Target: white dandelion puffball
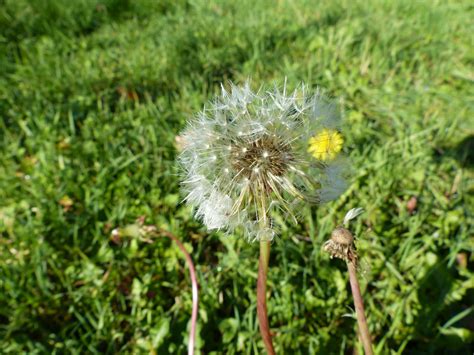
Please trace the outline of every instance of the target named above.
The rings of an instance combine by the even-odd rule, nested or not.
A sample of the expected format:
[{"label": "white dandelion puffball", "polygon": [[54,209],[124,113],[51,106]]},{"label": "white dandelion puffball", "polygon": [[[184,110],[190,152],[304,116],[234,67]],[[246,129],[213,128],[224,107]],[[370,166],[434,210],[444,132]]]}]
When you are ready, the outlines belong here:
[{"label": "white dandelion puffball", "polygon": [[344,142],[340,129],[340,115],[338,107],[318,92],[311,96],[303,86],[288,95],[286,89],[253,92],[247,82],[243,87],[231,86],[230,92],[222,88],[222,94],[188,123],[182,135],[183,150],[179,158],[183,173],[182,185],[186,196],[185,200],[195,208],[195,214],[210,230],[219,229],[231,233],[240,228],[249,240],[271,240],[276,233],[274,219],[278,213],[295,222],[302,203],[318,204],[338,197],[346,189],[345,174],[347,163],[341,155]]}]

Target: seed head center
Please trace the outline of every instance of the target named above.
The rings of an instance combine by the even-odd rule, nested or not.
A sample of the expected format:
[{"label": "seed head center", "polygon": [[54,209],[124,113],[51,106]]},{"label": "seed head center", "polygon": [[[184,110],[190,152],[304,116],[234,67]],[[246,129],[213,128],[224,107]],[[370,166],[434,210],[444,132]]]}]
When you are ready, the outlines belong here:
[{"label": "seed head center", "polygon": [[236,144],[239,148],[232,154],[232,165],[238,173],[239,171],[241,176],[251,180],[268,177],[270,175],[279,176],[283,175],[288,168],[293,159],[290,150],[290,146],[274,137],[266,136],[256,140],[250,141],[241,141]]}]

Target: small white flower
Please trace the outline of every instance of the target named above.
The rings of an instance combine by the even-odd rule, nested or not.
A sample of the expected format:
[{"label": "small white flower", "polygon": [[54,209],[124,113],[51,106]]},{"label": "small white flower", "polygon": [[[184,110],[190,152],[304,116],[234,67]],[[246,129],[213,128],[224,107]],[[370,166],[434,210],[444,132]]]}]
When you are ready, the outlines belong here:
[{"label": "small white flower", "polygon": [[342,158],[343,137],[340,131],[340,118],[338,108],[318,92],[314,95],[309,95],[304,85],[287,96],[286,87],[282,92],[278,90],[253,92],[247,82],[243,87],[231,86],[230,92],[222,88],[222,95],[190,121],[182,134],[183,150],[179,158],[184,175],[182,183],[187,202],[195,207],[196,215],[210,229],[221,229],[230,233],[240,228],[250,240],[271,240],[276,233],[272,217],[278,214],[289,216],[294,222],[303,202],[316,204],[337,198],[346,187],[345,178],[348,163]]}]

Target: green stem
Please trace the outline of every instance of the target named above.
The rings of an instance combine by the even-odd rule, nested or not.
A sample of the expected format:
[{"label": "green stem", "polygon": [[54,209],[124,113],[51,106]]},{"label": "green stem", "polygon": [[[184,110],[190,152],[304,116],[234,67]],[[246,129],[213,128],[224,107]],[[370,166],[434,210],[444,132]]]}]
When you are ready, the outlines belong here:
[{"label": "green stem", "polygon": [[275,353],[272,342],[269,325],[266,303],[266,285],[270,252],[270,241],[260,241],[260,252],[258,273],[257,286],[257,314],[259,322],[260,332],[266,349],[269,355],[274,355]]}]

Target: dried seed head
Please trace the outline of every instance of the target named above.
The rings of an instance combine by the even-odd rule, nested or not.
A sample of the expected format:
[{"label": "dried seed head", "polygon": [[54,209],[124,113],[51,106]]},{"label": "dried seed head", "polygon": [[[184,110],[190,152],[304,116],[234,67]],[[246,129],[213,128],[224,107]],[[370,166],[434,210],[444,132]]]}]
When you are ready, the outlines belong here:
[{"label": "dried seed head", "polygon": [[[329,253],[331,257],[335,257],[343,259],[347,262],[351,262],[357,268],[357,261],[358,257],[356,251],[354,243],[354,237],[352,233],[347,229],[341,226],[338,226],[332,231],[330,240],[326,241],[323,246],[323,250]],[[353,208],[347,212],[344,218],[344,226],[348,226],[350,221],[355,218],[363,212],[363,208]]]},{"label": "dried seed head", "polygon": [[241,87],[232,86],[231,91],[222,90],[222,95],[190,121],[182,134],[183,150],[179,158],[184,175],[182,183],[187,202],[195,208],[196,214],[209,229],[221,229],[230,233],[241,228],[248,239],[255,240],[271,239],[275,234],[274,216],[283,214],[283,219],[295,221],[302,203],[317,204],[335,199],[345,190],[348,165],[342,150],[344,140],[340,131],[340,117],[338,107],[320,94],[308,95],[304,86],[292,93],[277,90],[252,92],[248,83]]},{"label": "dried seed head", "polygon": [[347,262],[351,262],[355,265],[357,265],[357,256],[354,244],[354,238],[351,232],[345,228],[341,227],[337,227],[331,234],[331,239],[325,242],[323,249],[330,254],[331,258],[334,257],[342,259]]},{"label": "dried seed head", "polygon": [[345,245],[350,245],[354,242],[354,238],[351,232],[347,229],[343,227],[336,227],[331,234],[331,240],[336,243],[338,244]]}]

